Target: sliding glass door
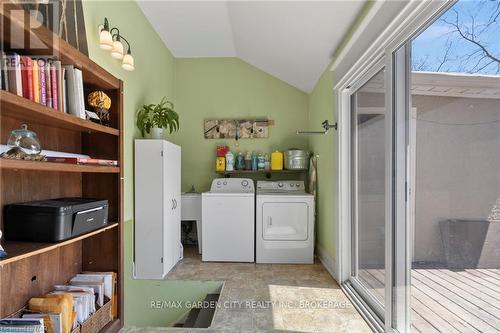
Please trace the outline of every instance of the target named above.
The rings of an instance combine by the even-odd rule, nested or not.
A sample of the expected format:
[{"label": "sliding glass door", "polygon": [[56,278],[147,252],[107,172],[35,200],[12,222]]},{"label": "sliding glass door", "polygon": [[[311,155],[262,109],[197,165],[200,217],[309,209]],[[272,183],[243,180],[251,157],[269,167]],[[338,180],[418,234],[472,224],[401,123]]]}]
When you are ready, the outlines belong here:
[{"label": "sliding glass door", "polygon": [[385,70],[382,68],[361,85],[351,96],[351,152],[352,216],[352,265],[350,278],[352,285],[363,298],[375,311],[383,319],[385,298],[385,264],[385,243],[386,239],[385,224],[385,167],[385,138],[386,134],[385,103]]},{"label": "sliding glass door", "polygon": [[340,214],[341,234],[341,251],[343,287],[377,330],[392,332],[500,332],[500,119],[500,50],[498,40],[500,33],[500,0],[482,1],[460,1],[443,6],[433,20],[421,18],[417,26],[386,46],[377,59],[372,60],[365,70],[353,75],[353,81],[342,85],[341,108],[340,136],[341,176],[339,180]]}]

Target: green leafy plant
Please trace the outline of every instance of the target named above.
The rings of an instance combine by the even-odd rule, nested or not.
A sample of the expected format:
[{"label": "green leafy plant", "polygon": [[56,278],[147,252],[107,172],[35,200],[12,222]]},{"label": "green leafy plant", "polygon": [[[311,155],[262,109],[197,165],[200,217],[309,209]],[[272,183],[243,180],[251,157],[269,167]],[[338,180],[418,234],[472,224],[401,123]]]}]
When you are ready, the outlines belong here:
[{"label": "green leafy plant", "polygon": [[179,130],[179,115],[174,110],[174,105],[164,97],[159,104],[150,104],[144,105],[137,111],[137,126],[140,130],[143,137],[144,137],[146,133],[150,133],[151,128],[156,127],[168,129],[170,134]]}]

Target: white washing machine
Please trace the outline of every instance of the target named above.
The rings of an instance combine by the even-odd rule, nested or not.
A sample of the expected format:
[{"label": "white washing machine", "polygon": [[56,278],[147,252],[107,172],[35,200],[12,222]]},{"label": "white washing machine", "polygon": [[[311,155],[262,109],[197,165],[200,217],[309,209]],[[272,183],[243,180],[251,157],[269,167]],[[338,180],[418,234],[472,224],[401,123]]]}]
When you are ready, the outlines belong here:
[{"label": "white washing machine", "polygon": [[257,181],[256,201],[256,263],[280,263],[309,264],[314,262],[314,212],[315,208],[313,195],[306,193],[304,181]]},{"label": "white washing machine", "polygon": [[252,179],[232,178],[220,178],[213,180],[210,191],[202,193],[202,261],[255,262],[255,191]]}]

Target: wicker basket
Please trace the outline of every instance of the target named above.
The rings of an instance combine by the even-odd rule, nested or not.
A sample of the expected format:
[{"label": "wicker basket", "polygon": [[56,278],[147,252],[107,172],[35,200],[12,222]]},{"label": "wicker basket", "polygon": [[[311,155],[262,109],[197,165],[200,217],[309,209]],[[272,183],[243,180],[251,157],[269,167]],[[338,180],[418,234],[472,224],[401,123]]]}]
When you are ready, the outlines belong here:
[{"label": "wicker basket", "polygon": [[106,299],[106,303],[100,308],[88,319],[80,325],[80,333],[97,333],[109,323],[112,319],[111,304],[112,302],[108,299]]},{"label": "wicker basket", "polygon": [[80,325],[76,325],[78,326],[70,332],[73,333],[80,333],[81,329],[80,331]]}]

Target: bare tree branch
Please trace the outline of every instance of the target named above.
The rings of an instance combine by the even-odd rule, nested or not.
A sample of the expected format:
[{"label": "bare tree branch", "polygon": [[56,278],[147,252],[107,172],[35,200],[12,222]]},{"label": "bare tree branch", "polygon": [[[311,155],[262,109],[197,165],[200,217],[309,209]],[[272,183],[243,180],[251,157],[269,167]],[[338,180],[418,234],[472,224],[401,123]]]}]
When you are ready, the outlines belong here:
[{"label": "bare tree branch", "polygon": [[427,61],[430,59],[420,59],[414,62],[414,69],[423,68],[427,70],[442,71],[468,72],[471,73],[479,71],[487,73],[497,73],[500,66],[500,59],[499,48],[495,46],[498,41],[496,36],[500,36],[500,0],[478,0],[470,2],[460,1],[446,13],[442,17],[439,21],[445,25],[450,27],[450,30],[441,34],[438,38],[447,38],[440,52],[440,55],[435,57],[434,61]]}]

